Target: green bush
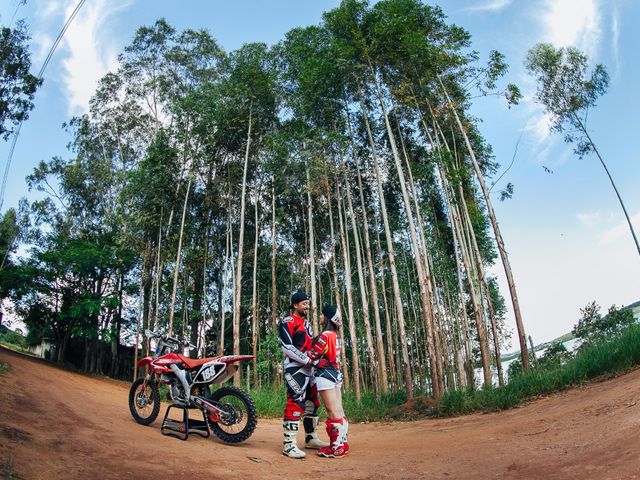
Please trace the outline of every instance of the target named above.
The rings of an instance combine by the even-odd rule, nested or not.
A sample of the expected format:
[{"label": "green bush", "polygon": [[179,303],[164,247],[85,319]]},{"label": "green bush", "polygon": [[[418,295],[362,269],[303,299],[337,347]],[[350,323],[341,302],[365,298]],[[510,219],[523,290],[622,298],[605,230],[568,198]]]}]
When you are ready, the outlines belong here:
[{"label": "green bush", "polygon": [[[375,394],[367,391],[363,392],[361,398],[360,402],[356,401],[355,396],[352,391],[343,391],[343,407],[346,415],[353,421],[370,421],[377,420],[388,417],[391,409],[406,402],[406,393],[402,391],[382,395],[380,399],[376,399]],[[268,388],[251,389],[250,394],[256,405],[259,416],[269,418],[278,418],[283,416],[286,401],[286,391],[284,387],[280,387],[276,389],[267,387]],[[321,406],[319,414],[322,417],[327,414]]]},{"label": "green bush", "polygon": [[518,368],[513,370],[518,373],[511,376],[508,384],[502,387],[487,386],[474,392],[470,390],[454,390],[446,393],[431,414],[450,416],[476,411],[496,411],[514,407],[526,400],[574,386],[596,377],[604,375],[613,375],[626,371],[640,364],[640,325],[634,324],[610,338],[599,336],[582,345],[576,356],[571,358],[556,347],[551,356],[555,360],[561,359],[562,363],[555,361],[546,362],[547,367],[525,373]]}]

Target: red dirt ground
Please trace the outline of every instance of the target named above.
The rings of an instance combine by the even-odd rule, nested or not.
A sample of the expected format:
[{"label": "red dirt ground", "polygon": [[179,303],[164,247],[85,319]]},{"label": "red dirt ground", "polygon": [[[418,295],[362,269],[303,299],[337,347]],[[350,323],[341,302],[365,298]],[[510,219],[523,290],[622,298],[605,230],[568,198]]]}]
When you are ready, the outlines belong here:
[{"label": "red dirt ground", "polygon": [[129,384],[65,371],[47,363],[0,348],[0,362],[8,363],[11,369],[0,377],[0,476],[27,479],[150,479],[168,478],[229,479],[314,479],[318,478],[379,479],[640,479],[640,370],[609,380],[547,397],[506,412],[470,415],[456,418],[395,423],[353,424],[350,429],[351,452],[345,459],[318,459],[311,450],[305,460],[288,459],[281,454],[282,430],[279,420],[261,419],[253,436],[240,446],[226,445],[212,436],[208,439],[192,436],[185,442],[159,434],[160,419],[147,428],[132,421],[127,405]]}]

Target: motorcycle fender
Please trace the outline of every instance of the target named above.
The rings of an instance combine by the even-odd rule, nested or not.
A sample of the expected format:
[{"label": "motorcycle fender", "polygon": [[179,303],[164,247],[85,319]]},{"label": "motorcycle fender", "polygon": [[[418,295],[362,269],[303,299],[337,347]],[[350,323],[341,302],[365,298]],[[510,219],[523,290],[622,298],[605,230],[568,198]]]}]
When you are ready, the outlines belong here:
[{"label": "motorcycle fender", "polygon": [[142,367],[145,366],[149,364],[153,361],[153,357],[149,356],[142,358],[136,363],[137,368],[138,367]]},{"label": "motorcycle fender", "polygon": [[251,355],[228,355],[230,356],[225,356],[215,359],[219,362],[221,362],[229,364],[241,361],[250,360],[251,360],[255,357]]}]

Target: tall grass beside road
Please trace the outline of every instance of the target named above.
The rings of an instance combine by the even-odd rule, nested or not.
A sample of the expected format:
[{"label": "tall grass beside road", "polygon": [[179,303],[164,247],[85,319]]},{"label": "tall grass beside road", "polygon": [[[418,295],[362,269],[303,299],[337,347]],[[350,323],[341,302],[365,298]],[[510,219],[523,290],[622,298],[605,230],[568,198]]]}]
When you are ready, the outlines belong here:
[{"label": "tall grass beside road", "polygon": [[563,365],[552,368],[535,370],[515,376],[503,387],[489,387],[476,390],[455,390],[446,393],[438,406],[422,413],[440,416],[452,416],[477,411],[496,411],[514,407],[529,399],[565,389],[601,376],[612,376],[632,369],[640,363],[640,325],[635,324],[610,338],[600,338],[580,347],[576,355]]}]

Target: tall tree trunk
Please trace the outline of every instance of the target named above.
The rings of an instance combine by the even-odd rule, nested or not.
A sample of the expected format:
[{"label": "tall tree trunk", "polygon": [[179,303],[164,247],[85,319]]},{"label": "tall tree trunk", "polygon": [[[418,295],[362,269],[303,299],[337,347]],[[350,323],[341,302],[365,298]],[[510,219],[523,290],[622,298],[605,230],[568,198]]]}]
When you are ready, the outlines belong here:
[{"label": "tall tree trunk", "polygon": [[446,177],[441,168],[439,168],[440,176],[443,186],[447,203],[451,217],[454,240],[454,244],[457,244],[460,250],[465,270],[467,273],[467,278],[470,296],[472,303],[480,348],[481,357],[485,385],[491,385],[491,375],[489,363],[489,358],[488,345],[482,312],[482,305],[478,291],[476,288],[474,270],[467,245],[464,239],[464,234],[459,212],[456,205],[453,203],[451,190]]},{"label": "tall tree trunk", "polygon": [[626,208],[620,194],[607,166],[604,161],[590,135],[589,134],[587,129],[581,118],[574,114],[574,118],[593,149],[596,154],[608,177],[622,208],[635,244],[639,255],[640,255],[640,245]]},{"label": "tall tree trunk", "polygon": [[260,231],[258,213],[258,204],[259,192],[256,192],[254,215],[255,234],[254,243],[253,268],[252,285],[252,353],[254,357],[252,361],[253,365],[253,385],[256,389],[258,385],[257,357],[258,351],[257,351],[259,331],[258,315],[257,292],[257,267],[258,249],[259,233]]},{"label": "tall tree trunk", "polygon": [[141,335],[141,329],[143,318],[142,312],[143,308],[143,295],[145,280],[145,276],[147,260],[150,253],[150,245],[148,244],[142,259],[142,266],[141,270],[139,291],[138,310],[136,325],[136,333],[134,354],[133,373],[133,381],[135,381],[137,377],[137,366],[139,346]]},{"label": "tall tree trunk", "polygon": [[[275,187],[275,178],[272,174],[271,197],[272,202],[271,205],[272,222],[271,237],[271,277],[272,303],[271,307],[272,319],[272,334],[277,335],[278,330],[277,307],[277,293],[276,270],[276,220]],[[274,389],[280,384],[280,376],[278,373],[278,364],[273,365],[272,374]]]},{"label": "tall tree trunk", "polygon": [[307,208],[309,236],[309,262],[310,272],[311,294],[311,309],[310,314],[315,335],[319,334],[318,315],[318,310],[316,284],[316,265],[315,242],[314,233],[313,210],[311,191],[311,182],[308,162],[305,165],[307,184],[307,197],[308,203]]},{"label": "tall tree trunk", "polygon": [[[233,325],[233,355],[240,355],[240,320],[241,298],[242,276],[242,267],[244,251],[244,230],[245,214],[246,192],[246,185],[250,147],[251,143],[252,119],[252,107],[250,107],[247,134],[245,156],[244,162],[241,198],[240,225],[236,265],[236,273],[234,282]],[[234,377],[234,385],[240,388],[241,380],[241,369],[240,368]]]},{"label": "tall tree trunk", "polygon": [[[438,390],[444,394],[444,374],[442,361],[443,357],[442,349],[439,342],[439,331],[437,327],[437,320],[435,312],[438,304],[437,298],[433,298],[437,293],[432,275],[431,260],[431,253],[426,242],[425,228],[418,201],[418,195],[412,173],[410,160],[406,150],[400,125],[398,120],[398,136],[399,136],[407,170],[409,184],[408,193],[410,194],[416,214],[417,225],[415,226],[418,234],[418,245],[421,250],[416,260],[422,262],[422,267],[426,277],[428,297],[432,305],[431,328],[433,334],[435,351],[434,355],[435,359],[436,373],[433,375],[438,383]],[[428,324],[427,326],[427,337],[428,335]]]},{"label": "tall tree trunk", "polygon": [[376,77],[375,71],[371,67],[371,76],[378,100],[382,111],[399,181],[408,222],[408,228],[413,248],[414,260],[416,264],[421,301],[426,328],[427,342],[429,349],[429,360],[433,394],[434,398],[439,399],[443,393],[440,388],[441,383],[438,377],[438,350],[435,338],[435,326],[433,316],[432,302],[428,288],[428,278],[424,268],[424,264],[421,259],[420,250],[416,235],[411,203],[407,192],[404,171],[391,126],[381,90]]},{"label": "tall tree trunk", "polygon": [[277,293],[276,270],[276,216],[275,193],[275,177],[272,175],[272,186],[271,195],[272,199],[271,212],[272,216],[271,243],[271,270],[272,302],[271,310],[272,316],[272,326],[274,334],[276,333],[278,328],[277,309]]},{"label": "tall tree trunk", "polygon": [[347,320],[352,353],[352,373],[355,398],[359,401],[361,397],[360,382],[360,370],[357,343],[356,329],[353,305],[350,258],[348,239],[343,219],[342,212],[341,197],[339,179],[335,179],[338,204],[338,212],[342,250],[347,299],[348,316]]},{"label": "tall tree trunk", "polygon": [[[330,235],[331,251],[331,259],[333,279],[335,294],[337,310],[343,313],[343,303],[340,284],[338,280],[335,238],[335,234],[333,214],[333,201],[330,188],[329,188],[326,196],[329,209]],[[341,358],[341,362],[343,366],[344,386],[347,391],[350,387],[350,377],[349,370],[346,359],[346,350],[343,345],[340,352]],[[344,324],[341,324],[339,328],[340,337],[344,340]],[[329,180],[325,169],[324,173],[326,186],[329,186]]]},{"label": "tall tree trunk", "polygon": [[[352,199],[351,190],[348,179],[345,174],[345,186],[348,210],[348,214],[351,220],[351,226],[353,233],[355,248],[356,265],[358,274],[359,285],[362,307],[363,318],[364,324],[370,381],[373,385],[378,399],[380,390],[379,385],[380,377],[375,375],[377,369],[372,336],[370,321],[368,297],[366,290],[362,261],[360,242]],[[344,161],[341,168],[345,171]]]},{"label": "tall tree trunk", "polygon": [[382,388],[382,393],[388,393],[388,387],[387,366],[385,356],[379,308],[380,306],[376,277],[371,250],[371,242],[369,236],[369,223],[362,182],[359,164],[359,160],[356,154],[351,124],[349,121],[349,132],[353,153],[353,160],[355,164],[359,191],[359,195],[364,227],[364,245],[366,254],[369,277],[369,285],[372,298],[376,336],[376,345],[378,364],[378,376],[379,382]]},{"label": "tall tree trunk", "polygon": [[485,182],[467,133],[463,125],[456,109],[439,75],[437,76],[448,104],[453,114],[461,134],[462,134],[479,184],[480,185],[494,232],[496,242],[504,268],[511,296],[521,352],[521,358],[523,369],[525,372],[530,370],[529,357],[526,341],[526,336],[521,314],[517,293],[510,264],[501,234]]},{"label": "tall tree trunk", "polygon": [[504,385],[504,381],[502,365],[500,357],[500,350],[497,324],[489,287],[487,283],[486,276],[472,222],[469,213],[461,184],[458,182],[458,193],[464,214],[465,222],[470,239],[476,261],[478,278],[485,293],[492,334],[496,367],[497,368],[498,380],[500,386]]},{"label": "tall tree trunk", "polygon": [[405,323],[396,265],[392,234],[390,229],[380,174],[380,169],[374,141],[363,100],[364,99],[360,98],[360,105],[367,132],[368,139],[372,153],[377,190],[386,238],[390,272],[392,277],[392,283],[394,295],[394,300],[400,337],[405,387],[409,399],[413,398],[413,385],[410,367],[410,362],[406,339]]},{"label": "tall tree trunk", "polygon": [[233,227],[231,217],[231,183],[229,186],[229,193],[227,225],[225,251],[225,256],[223,270],[222,289],[221,294],[220,311],[221,319],[219,355],[224,355],[225,349],[226,314],[226,304],[228,284],[229,263],[233,256],[233,252],[232,248],[233,244],[233,237],[232,239]]},{"label": "tall tree trunk", "polygon": [[[389,361],[389,376],[392,380],[391,383],[392,390],[396,391],[398,386],[396,365],[393,344],[393,334],[390,315],[390,311],[387,298],[385,280],[385,265],[384,260],[381,256],[380,261],[380,271],[381,287],[384,307],[385,315],[385,320],[386,342],[387,354]],[[378,237],[378,244],[380,243]]]},{"label": "tall tree trunk", "polygon": [[185,196],[179,238],[178,247],[174,272],[172,296],[169,315],[169,327],[168,334],[172,336],[175,306],[179,273],[181,262],[181,254],[184,232],[184,227],[186,216],[188,202],[192,180],[191,173],[189,177]]}]

